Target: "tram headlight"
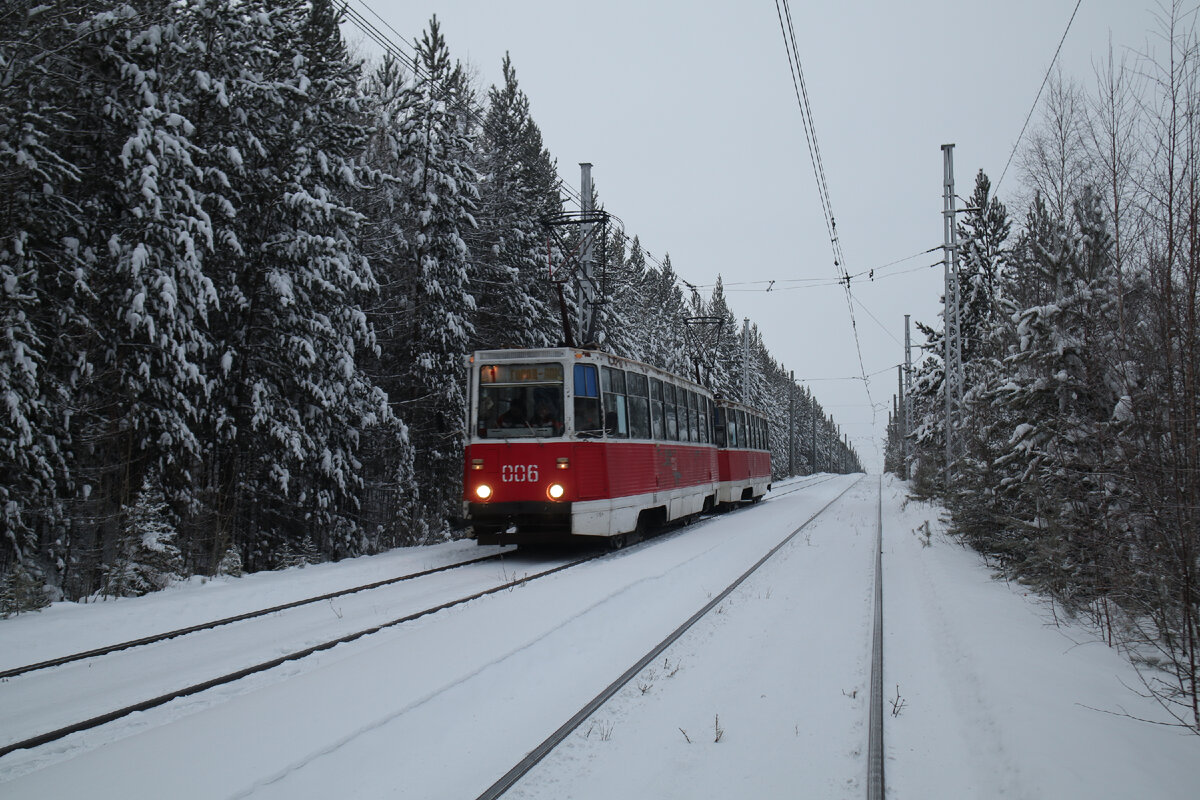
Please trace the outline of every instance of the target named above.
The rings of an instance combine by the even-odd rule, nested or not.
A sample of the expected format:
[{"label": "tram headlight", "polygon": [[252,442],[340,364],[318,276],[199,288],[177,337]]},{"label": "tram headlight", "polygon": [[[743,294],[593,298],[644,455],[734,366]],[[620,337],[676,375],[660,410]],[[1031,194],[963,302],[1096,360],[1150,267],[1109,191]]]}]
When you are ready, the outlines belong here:
[{"label": "tram headlight", "polygon": [[486,501],[491,497],[493,492],[491,487],[487,484],[480,484],[476,487],[475,492],[476,496],[481,500]]},{"label": "tram headlight", "polygon": [[563,497],[565,490],[561,484],[557,483],[553,483],[548,488],[547,493],[551,500],[557,500]]}]

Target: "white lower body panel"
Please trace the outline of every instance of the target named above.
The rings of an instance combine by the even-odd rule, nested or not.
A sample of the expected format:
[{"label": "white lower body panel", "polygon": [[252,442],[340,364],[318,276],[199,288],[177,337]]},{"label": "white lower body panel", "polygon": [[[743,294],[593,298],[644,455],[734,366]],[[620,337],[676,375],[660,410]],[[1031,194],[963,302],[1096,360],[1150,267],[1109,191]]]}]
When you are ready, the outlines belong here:
[{"label": "white lower body panel", "polygon": [[662,507],[666,510],[666,522],[699,513],[704,509],[705,500],[718,494],[718,484],[714,482],[704,484],[623,497],[588,501],[577,501],[572,504],[572,534],[586,536],[612,536],[631,532],[636,529],[639,516],[643,510]]},{"label": "white lower body panel", "polygon": [[751,488],[751,496],[758,497],[766,493],[769,486],[769,478],[748,478],[743,480],[726,482],[719,484],[718,497],[718,503],[733,503],[742,501],[746,488]]}]

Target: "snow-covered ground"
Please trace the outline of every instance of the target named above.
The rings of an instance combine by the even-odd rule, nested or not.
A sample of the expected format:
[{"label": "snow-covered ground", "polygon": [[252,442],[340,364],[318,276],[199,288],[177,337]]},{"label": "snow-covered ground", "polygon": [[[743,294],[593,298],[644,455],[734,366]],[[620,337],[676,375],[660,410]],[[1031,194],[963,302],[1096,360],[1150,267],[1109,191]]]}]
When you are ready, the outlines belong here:
[{"label": "snow-covered ground", "polygon": [[[41,748],[0,757],[0,796],[7,798],[92,797],[355,797],[474,798],[655,644],[837,494],[850,487],[842,498],[647,668],[509,792],[511,797],[860,797],[863,793],[877,477],[844,476],[787,494],[780,490],[759,506],[709,520],[534,583],[460,606]],[[1077,628],[1054,628],[1042,602],[992,577],[973,554],[942,538],[935,508],[903,503],[901,485],[884,479],[885,687],[904,704],[886,729],[888,797],[1193,797],[1200,782],[1200,738],[1086,707],[1161,719],[1158,708],[1130,692],[1138,678],[1122,658]],[[0,668],[457,561],[489,550],[454,543],[298,570],[180,586],[147,598],[80,606],[64,605],[0,623]],[[106,705],[87,690],[118,669],[137,681],[184,668],[176,646],[142,649],[0,683],[0,730],[9,742],[53,727],[54,713],[22,712],[19,726],[6,720],[11,709],[54,706],[29,702],[51,680],[90,709]],[[285,649],[295,640],[295,617],[280,613],[277,624],[236,625],[222,635],[222,650]],[[411,607],[412,596],[389,592],[322,608],[335,625]],[[449,592],[465,580],[454,571],[422,580],[422,595]],[[186,670],[219,673],[228,663],[195,648]],[[931,547],[915,531],[927,519],[932,525]],[[506,558],[505,572],[534,568]]]},{"label": "snow-covered ground", "polygon": [[[1057,624],[1049,605],[1019,585],[996,580],[975,553],[942,536],[936,508],[904,503],[903,484],[884,480],[884,682],[886,699],[903,698],[901,713],[886,718],[887,781],[889,798],[1194,798],[1200,795],[1200,736],[1107,713],[1112,712],[1166,722],[1172,721],[1157,705],[1133,692],[1142,685],[1130,664],[1082,625]],[[924,546],[921,524],[930,521],[930,546]]]}]

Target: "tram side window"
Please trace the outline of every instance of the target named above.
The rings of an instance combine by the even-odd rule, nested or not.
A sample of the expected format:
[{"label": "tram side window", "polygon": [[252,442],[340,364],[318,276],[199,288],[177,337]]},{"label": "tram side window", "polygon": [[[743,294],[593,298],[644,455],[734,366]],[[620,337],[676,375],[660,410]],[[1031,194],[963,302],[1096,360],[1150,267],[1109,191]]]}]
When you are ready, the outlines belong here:
[{"label": "tram side window", "polygon": [[750,440],[750,449],[760,449],[758,418],[752,415],[748,415],[747,421],[751,435]]},{"label": "tram side window", "polygon": [[663,398],[663,384],[659,379],[649,378],[651,422],[653,439],[660,440],[665,439],[664,407]]},{"label": "tram side window", "polygon": [[698,396],[699,428],[701,442],[708,443],[711,441],[711,433],[709,427],[710,413],[708,397]]},{"label": "tram side window", "polygon": [[766,419],[760,418],[760,431],[761,439],[760,446],[762,450],[770,450],[770,444],[769,427]]},{"label": "tram side window", "polygon": [[681,387],[677,387],[677,400],[679,419],[679,432],[681,441],[691,441],[691,431],[689,410],[688,407],[688,395],[691,393]]},{"label": "tram side window", "polygon": [[739,439],[738,446],[746,450],[750,445],[749,432],[746,423],[746,417],[745,412],[737,409],[736,414],[738,423],[739,435]]},{"label": "tram side window", "polygon": [[689,418],[689,437],[692,442],[700,442],[698,407],[697,395],[693,392],[687,391]]},{"label": "tram side window", "polygon": [[577,364],[574,367],[574,422],[576,434],[581,437],[599,437],[602,433],[600,422],[600,394],[595,365]]},{"label": "tram side window", "polygon": [[605,367],[602,370],[602,383],[605,417],[604,428],[609,437],[628,438],[628,423],[626,399],[626,387],[625,374],[622,370]]},{"label": "tram side window", "polygon": [[664,406],[666,421],[666,439],[675,441],[679,440],[679,431],[677,421],[676,396],[676,388],[673,384],[667,383],[664,386],[665,397],[664,402]]},{"label": "tram side window", "polygon": [[631,437],[637,439],[650,439],[649,401],[647,395],[647,377],[630,371],[627,375],[629,425]]},{"label": "tram side window", "polygon": [[688,411],[687,406],[687,391],[681,387],[676,387],[677,410],[678,422],[678,440],[685,442],[689,441]]},{"label": "tram side window", "polygon": [[764,449],[763,432],[763,423],[761,418],[755,417],[754,421],[755,425],[756,438],[755,443],[755,448],[760,450]]},{"label": "tram side window", "polygon": [[720,448],[725,448],[727,444],[726,419],[726,410],[720,406],[714,405],[713,411],[714,429],[714,443]]},{"label": "tram side window", "polygon": [[739,434],[736,411],[733,409],[725,409],[725,413],[727,418],[728,444],[728,448],[737,448],[739,445]]}]

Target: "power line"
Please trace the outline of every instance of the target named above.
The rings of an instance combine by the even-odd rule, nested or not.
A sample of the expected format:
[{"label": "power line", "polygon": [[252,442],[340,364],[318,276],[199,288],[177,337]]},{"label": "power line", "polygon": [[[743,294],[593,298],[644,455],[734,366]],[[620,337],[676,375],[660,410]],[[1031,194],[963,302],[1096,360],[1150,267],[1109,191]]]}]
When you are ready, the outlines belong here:
[{"label": "power line", "polygon": [[[839,285],[844,285],[845,277],[833,281],[826,278],[796,278],[764,279],[748,281],[722,282],[723,287],[766,285],[765,289],[744,291],[781,291],[789,289]],[[942,244],[927,249],[873,268],[862,270],[849,276],[852,280],[866,276],[869,281],[905,274],[936,266],[941,266],[941,262],[916,268],[888,274],[880,274],[883,270],[901,264],[932,252],[943,250]],[[695,284],[695,288],[712,288],[717,284]],[[803,286],[790,286],[786,284],[806,284]]]},{"label": "power line", "polygon": [[996,196],[1025,132],[1046,84],[1079,8],[1083,0],[1077,0],[1075,7],[1055,51],[1034,101],[1027,116],[1000,177],[993,188],[992,193]]},{"label": "power line", "polygon": [[777,15],[779,19],[795,93],[800,110],[819,195],[834,258],[834,264],[840,282],[844,283],[847,307],[865,392],[872,407],[873,425],[876,417],[873,399],[870,392],[870,383],[863,361],[861,343],[854,311],[854,303],[850,288],[852,277],[845,266],[846,262],[837,231],[829,190],[802,67],[788,0],[776,1]]}]

